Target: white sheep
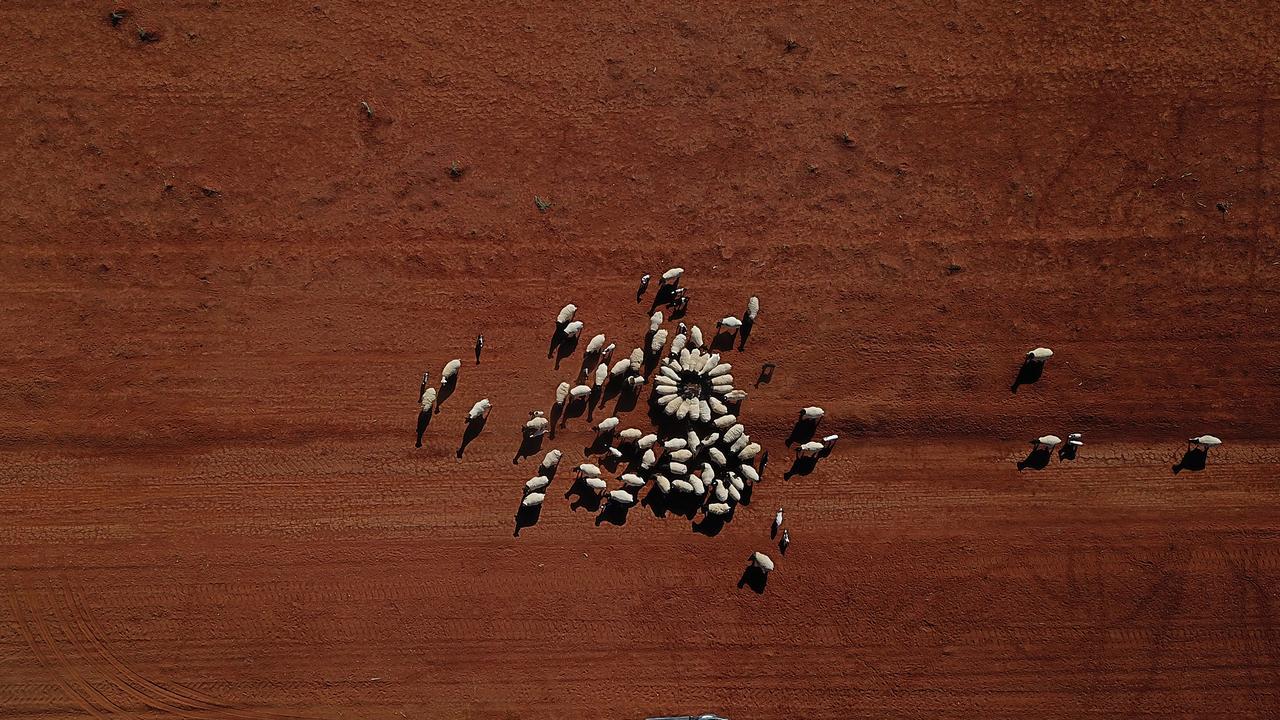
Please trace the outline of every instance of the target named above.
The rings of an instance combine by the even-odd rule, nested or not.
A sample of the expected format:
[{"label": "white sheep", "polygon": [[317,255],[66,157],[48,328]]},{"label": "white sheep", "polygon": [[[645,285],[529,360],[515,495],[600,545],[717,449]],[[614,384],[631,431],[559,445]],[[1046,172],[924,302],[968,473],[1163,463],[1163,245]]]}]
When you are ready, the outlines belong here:
[{"label": "white sheep", "polygon": [[696,400],[698,407],[698,419],[702,422],[709,422],[713,416],[709,403],[705,400],[698,399]]},{"label": "white sheep", "polygon": [[754,552],[750,559],[751,564],[762,572],[765,573],[771,572],[775,566],[773,561],[766,555],[760,552]]},{"label": "white sheep", "polygon": [[524,486],[526,493],[539,492],[546,488],[550,483],[550,478],[540,475],[532,478],[526,482]]},{"label": "white sheep", "polygon": [[800,419],[806,421],[814,423],[821,421],[825,414],[825,412],[821,407],[815,406],[810,406],[802,409],[799,413]]},{"label": "white sheep", "polygon": [[641,469],[648,470],[652,468],[657,463],[657,457],[652,448],[645,450],[642,456],[641,463]]},{"label": "white sheep", "polygon": [[702,347],[704,343],[703,334],[700,328],[695,325],[690,328],[688,333],[689,337],[688,346],[692,348],[698,348]]},{"label": "white sheep", "polygon": [[732,369],[732,364],[728,363],[719,363],[705,374],[712,378],[728,375]]},{"label": "white sheep", "polygon": [[577,475],[582,478],[599,478],[601,475],[601,471],[599,467],[590,463],[582,463],[576,467]]},{"label": "white sheep", "polygon": [[614,490],[609,493],[609,500],[614,503],[625,506],[632,505],[635,501],[634,496],[623,490]]},{"label": "white sheep", "polygon": [[713,388],[719,386],[728,386],[732,389],[734,378],[731,374],[727,374],[718,376],[711,379],[711,384]]},{"label": "white sheep", "polygon": [[588,477],[584,479],[584,483],[591,489],[598,493],[606,489],[607,485],[606,481],[598,477]]},{"label": "white sheep", "polygon": [[744,314],[744,318],[750,321],[754,322],[758,315],[759,311],[759,300],[757,296],[751,296],[748,300],[746,312]]},{"label": "white sheep", "polygon": [[561,382],[557,387],[555,394],[555,405],[563,405],[570,393],[571,385],[567,382]]},{"label": "white sheep", "polygon": [[563,454],[561,450],[557,449],[552,449],[545,454],[540,464],[540,468],[544,471],[552,471],[558,466]]},{"label": "white sheep", "polygon": [[665,441],[663,444],[664,450],[672,450],[670,451],[685,449],[688,445],[687,440],[682,438],[673,438]]},{"label": "white sheep", "polygon": [[722,443],[732,444],[742,437],[745,431],[745,427],[740,423],[736,423],[725,430],[721,438]]},{"label": "white sheep", "polygon": [[740,403],[747,398],[748,394],[744,391],[739,389],[734,389],[724,395],[724,401],[731,403]]},{"label": "white sheep", "polygon": [[743,476],[753,484],[760,481],[760,476],[754,467],[748,464],[742,464],[739,469]]},{"label": "white sheep", "polygon": [[774,529],[780,528],[784,522],[783,507],[780,506],[778,510],[775,515],[772,528]]},{"label": "white sheep", "polygon": [[663,407],[665,414],[672,415],[676,414],[683,405],[685,398],[677,394],[664,400]]},{"label": "white sheep", "polygon": [[688,468],[684,463],[678,462],[670,462],[667,466],[668,471],[673,474],[682,476],[688,474]]},{"label": "white sheep", "polygon": [[687,348],[683,348],[678,351],[674,350],[674,344],[672,354],[683,369],[688,365],[688,369],[692,369],[693,361],[693,355]]},{"label": "white sheep", "polygon": [[633,391],[638,390],[639,387],[645,383],[645,377],[638,375],[627,377],[627,384]]},{"label": "white sheep", "polygon": [[605,347],[601,353],[601,357],[603,361],[608,362],[612,359],[613,354],[616,348],[616,343],[611,343]]},{"label": "white sheep", "polygon": [[697,435],[693,430],[688,430],[686,437],[687,447],[696,454],[701,449],[701,441]]},{"label": "white sheep", "polygon": [[424,391],[420,400],[420,407],[422,412],[429,413],[434,405],[437,397],[437,392],[435,388],[428,387]]},{"label": "white sheep", "polygon": [[597,366],[595,373],[595,387],[603,387],[608,377],[608,373],[609,369],[607,365],[602,363]]},{"label": "white sheep", "polygon": [[629,356],[630,363],[632,368],[639,368],[643,367],[645,359],[645,355],[642,348],[636,347]]},{"label": "white sheep", "polygon": [[444,387],[455,381],[461,366],[461,359],[454,359],[445,364],[442,371],[441,386]]},{"label": "white sheep", "polygon": [[654,474],[653,479],[658,490],[664,494],[668,494],[672,488],[672,482],[662,474]]},{"label": "white sheep", "polygon": [[637,448],[641,450],[646,450],[652,447],[658,440],[658,435],[650,433],[643,436],[636,441]]},{"label": "white sheep", "polygon": [[619,432],[618,435],[621,441],[633,443],[639,440],[643,435],[643,431],[635,428],[628,428]]},{"label": "white sheep", "polygon": [[809,441],[799,446],[797,449],[798,456],[805,458],[816,457],[823,451],[824,447],[821,442]]},{"label": "white sheep", "polygon": [[664,365],[658,368],[660,376],[664,377],[674,382],[680,381],[681,377],[678,371],[669,366]]},{"label": "white sheep", "polygon": [[718,467],[723,467],[727,465],[727,459],[721,450],[715,447],[711,447],[707,449],[708,456]]},{"label": "white sheep", "polygon": [[702,440],[702,445],[707,448],[714,446],[718,442],[720,438],[720,433],[714,432]]},{"label": "white sheep", "polygon": [[1190,438],[1188,442],[1193,445],[1206,449],[1217,446],[1222,444],[1222,440],[1215,436],[1206,434],[1199,436]]},{"label": "white sheep", "polygon": [[631,362],[629,358],[624,358],[615,363],[611,369],[610,374],[615,377],[620,376],[628,372],[631,367]]},{"label": "white sheep", "polygon": [[585,352],[587,354],[595,354],[603,348],[605,341],[605,335],[601,333],[596,335],[591,338],[586,347]]},{"label": "white sheep", "polygon": [[682,398],[680,403],[677,407],[675,415],[677,419],[682,420],[688,417],[693,408],[697,407],[696,400],[688,398]]},{"label": "white sheep", "polygon": [[[758,455],[762,448],[758,443],[750,442],[742,448],[738,450],[738,459],[742,462],[750,462]],[[826,447],[824,443],[824,448]]]},{"label": "white sheep", "polygon": [[693,452],[687,449],[678,449],[668,454],[668,457],[673,461],[682,463],[686,463],[691,460],[694,454]]},{"label": "white sheep", "polygon": [[745,489],[745,483],[736,473],[730,472],[727,476],[730,487],[739,491],[740,492]]},{"label": "white sheep", "polygon": [[656,332],[659,328],[664,320],[663,312],[659,311],[655,311],[652,315],[650,319],[649,332]]},{"label": "white sheep", "polygon": [[587,398],[591,393],[591,387],[589,386],[580,384],[572,388],[569,392],[570,397],[575,400],[581,400]]},{"label": "white sheep", "polygon": [[1059,444],[1061,443],[1061,439],[1055,435],[1046,435],[1035,439],[1032,443],[1037,450],[1042,449],[1051,450]]},{"label": "white sheep", "polygon": [[617,448],[613,447],[608,447],[605,452],[608,457],[615,460],[620,460],[624,457],[624,453]]},{"label": "white sheep", "polygon": [[580,321],[573,321],[564,326],[563,333],[565,338],[574,338],[578,337],[584,328],[584,324]]},{"label": "white sheep", "polygon": [[1037,347],[1027,353],[1025,357],[1026,362],[1044,363],[1054,355],[1051,349],[1043,347]]},{"label": "white sheep", "polygon": [[728,497],[733,503],[737,503],[741,501],[742,497],[742,492],[732,485],[727,486]]},{"label": "white sheep", "polygon": [[723,415],[729,412],[728,407],[718,398],[711,396],[706,399],[713,413],[717,415]]},{"label": "white sheep", "polygon": [[722,503],[727,501],[730,496],[727,487],[723,481],[717,479],[712,489],[713,495],[717,501]]},{"label": "white sheep", "polygon": [[557,323],[563,325],[568,323],[574,319],[577,309],[576,305],[569,303],[562,308],[557,317]]},{"label": "white sheep", "polygon": [[541,505],[545,499],[545,494],[536,492],[528,494],[524,497],[521,503],[522,507],[533,507]]},{"label": "white sheep", "polygon": [[692,487],[694,494],[700,497],[705,495],[707,490],[706,485],[698,475],[690,475],[688,481]]},{"label": "white sheep", "polygon": [[678,284],[681,277],[684,271],[684,269],[680,267],[674,267],[667,270],[661,277],[661,285],[670,284],[674,285]]},{"label": "white sheep", "polygon": [[486,398],[476,402],[467,414],[466,419],[466,423],[474,422],[482,418],[487,418],[491,408],[491,402]]},{"label": "white sheep", "polygon": [[727,329],[731,332],[736,332],[741,327],[742,323],[739,319],[733,316],[726,316],[717,322],[717,329],[722,330]]},{"label": "white sheep", "polygon": [[539,437],[547,432],[549,423],[548,419],[544,417],[534,417],[524,424],[523,431],[525,436],[529,438]]},{"label": "white sheep", "polygon": [[685,348],[687,341],[687,336],[682,333],[676,335],[673,340],[671,345],[670,352],[673,355],[679,355]]},{"label": "white sheep", "polygon": [[704,462],[702,466],[701,475],[705,482],[711,482],[715,480],[716,474],[714,468],[708,463]]},{"label": "white sheep", "polygon": [[624,473],[620,479],[626,486],[638,488],[644,486],[646,482],[645,479],[636,474],[628,473]]},{"label": "white sheep", "polygon": [[723,502],[717,502],[707,505],[706,509],[708,514],[715,515],[724,515],[730,512],[731,509],[729,505]]},{"label": "white sheep", "polygon": [[671,489],[686,493],[693,493],[694,489],[691,483],[686,480],[680,479],[670,481]]},{"label": "white sheep", "polygon": [[[831,451],[834,447],[839,438],[839,434],[830,434],[822,438],[821,441],[827,451]],[[1073,439],[1073,443],[1078,442]],[[1084,443],[1080,442],[1081,446]]]},{"label": "white sheep", "polygon": [[619,425],[620,421],[616,416],[604,419],[596,426],[596,430],[601,434],[606,434],[610,433]]},{"label": "white sheep", "polygon": [[668,332],[664,327],[655,333],[650,343],[650,351],[655,354],[659,353],[666,343],[668,336]]}]

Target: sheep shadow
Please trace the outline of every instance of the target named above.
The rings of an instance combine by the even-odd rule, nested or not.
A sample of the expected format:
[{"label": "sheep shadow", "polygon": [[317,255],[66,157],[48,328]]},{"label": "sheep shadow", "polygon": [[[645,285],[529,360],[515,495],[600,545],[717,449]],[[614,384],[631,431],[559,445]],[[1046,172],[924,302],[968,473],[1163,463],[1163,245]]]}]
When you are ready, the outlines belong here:
[{"label": "sheep shadow", "polygon": [[754,325],[754,321],[745,317],[744,318],[739,332],[738,343],[738,351],[743,351]]},{"label": "sheep shadow", "polygon": [[542,505],[528,507],[521,505],[514,516],[515,524],[513,536],[518,537],[522,529],[535,525],[539,521]]},{"label": "sheep shadow", "polygon": [[454,393],[457,387],[457,377],[456,375],[447,382],[443,382],[437,395],[435,406],[435,412],[438,414],[446,400]]},{"label": "sheep shadow", "polygon": [[603,454],[612,445],[613,433],[606,433],[597,431],[591,444],[583,448],[583,452],[586,456]]},{"label": "sheep shadow", "polygon": [[810,456],[797,456],[789,470],[783,475],[785,480],[797,475],[804,476],[809,474],[813,471],[817,464],[818,458]]},{"label": "sheep shadow", "polygon": [[607,502],[601,508],[595,519],[595,525],[599,526],[604,523],[608,523],[616,526],[622,526],[626,524],[630,506],[620,504],[616,502]]},{"label": "sheep shadow", "polygon": [[575,511],[579,508],[586,508],[589,512],[594,512],[600,509],[602,501],[601,495],[587,485],[584,478],[578,477],[564,494],[565,499],[576,496],[575,500],[570,504],[570,509]]},{"label": "sheep shadow", "polygon": [[557,322],[550,338],[547,354],[548,359],[552,358],[558,348],[564,340],[564,329],[568,323],[563,323]]},{"label": "sheep shadow", "polygon": [[1060,461],[1067,461],[1076,460],[1078,453],[1078,447],[1067,443],[1066,442],[1058,452],[1058,457]]},{"label": "sheep shadow", "polygon": [[619,393],[617,401],[614,407],[614,414],[629,412],[635,408],[638,402],[638,392],[632,390],[628,388]]},{"label": "sheep shadow", "polygon": [[769,456],[768,450],[764,450],[760,456],[757,472],[763,482],[764,479],[766,466],[768,462]]},{"label": "sheep shadow", "polygon": [[1020,386],[1026,384],[1035,384],[1041,377],[1044,370],[1045,363],[1029,360],[1025,360],[1021,366],[1010,389],[1012,393],[1016,394]]},{"label": "sheep shadow", "polygon": [[673,490],[672,494],[668,497],[667,506],[668,511],[675,515],[685,517],[692,521],[694,520],[702,503],[702,497],[694,494],[680,492]]},{"label": "sheep shadow", "polygon": [[555,432],[558,423],[564,415],[565,409],[564,403],[556,403],[553,406],[549,415],[549,425],[548,423],[550,438],[555,439]]},{"label": "sheep shadow", "polygon": [[780,529],[780,524],[776,520],[776,515],[774,521],[771,522],[770,529],[770,535],[771,539],[776,538]]},{"label": "sheep shadow", "polygon": [[544,434],[531,437],[523,437],[512,460],[512,464],[515,465],[521,460],[530,456],[540,451],[543,443]]},{"label": "sheep shadow", "polygon": [[417,417],[416,430],[416,438],[415,447],[422,448],[424,434],[430,423],[431,415],[430,411],[420,410]]},{"label": "sheep shadow", "polygon": [[740,493],[740,497],[739,504],[745,506],[750,506],[751,501],[754,490],[754,484],[752,483],[745,484],[743,489]]},{"label": "sheep shadow", "polygon": [[785,441],[785,444],[788,448],[794,444],[802,444],[812,439],[816,434],[818,423],[812,420],[801,417],[795,423],[789,435]]},{"label": "sheep shadow", "polygon": [[586,414],[587,410],[588,400],[585,398],[581,399],[571,399],[567,402],[561,417],[560,427],[565,427],[568,419],[581,417]]},{"label": "sheep shadow", "polygon": [[576,350],[578,343],[578,336],[562,338],[555,350],[555,368],[559,369],[562,360],[573,354]]},{"label": "sheep shadow", "polygon": [[722,516],[710,514],[706,514],[701,521],[692,524],[691,529],[695,532],[710,537],[716,537],[724,528],[728,519],[726,516]]},{"label": "sheep shadow", "polygon": [[757,594],[763,594],[766,588],[768,575],[762,570],[754,565],[749,565],[744,571],[738,583],[739,590],[746,585]]},{"label": "sheep shadow", "polygon": [[602,399],[603,389],[599,386],[593,386],[590,394],[587,399],[587,409],[586,416],[589,421],[593,420],[594,412],[598,406],[602,405]]},{"label": "sheep shadow", "polygon": [[773,377],[776,366],[773,362],[767,362],[762,365],[760,371],[755,383],[755,387],[759,387],[762,383],[766,384],[770,383]]},{"label": "sheep shadow", "polygon": [[650,403],[647,415],[659,437],[684,437],[687,433],[688,421],[678,419],[673,416],[667,415],[660,405],[654,403]]},{"label": "sheep shadow", "polygon": [[650,316],[660,306],[669,305],[675,296],[676,285],[668,284],[660,284],[657,288],[649,310]]},{"label": "sheep shadow", "polygon": [[670,501],[669,496],[656,487],[656,482],[640,501],[641,505],[649,508],[650,512],[656,517],[660,518],[665,517],[668,513]]},{"label": "sheep shadow", "polygon": [[713,351],[722,352],[729,351],[733,349],[735,333],[731,331],[720,329],[711,341],[710,347]]},{"label": "sheep shadow", "polygon": [[461,443],[456,452],[456,457],[460,459],[462,458],[467,447],[483,430],[487,422],[487,418],[483,416],[472,421],[467,422],[466,428],[463,435]]},{"label": "sheep shadow", "polygon": [[1019,471],[1028,468],[1036,470],[1043,470],[1049,463],[1053,452],[1048,448],[1042,446],[1033,448],[1029,454],[1021,461],[1017,463]]},{"label": "sheep shadow", "polygon": [[1184,453],[1180,461],[1171,468],[1174,475],[1184,470],[1194,472],[1198,472],[1205,469],[1207,461],[1207,451],[1203,448],[1189,448]]},{"label": "sheep shadow", "polygon": [[688,310],[688,303],[677,303],[673,300],[670,304],[674,304],[674,308],[671,310],[669,319],[674,320],[678,320],[686,317]]}]

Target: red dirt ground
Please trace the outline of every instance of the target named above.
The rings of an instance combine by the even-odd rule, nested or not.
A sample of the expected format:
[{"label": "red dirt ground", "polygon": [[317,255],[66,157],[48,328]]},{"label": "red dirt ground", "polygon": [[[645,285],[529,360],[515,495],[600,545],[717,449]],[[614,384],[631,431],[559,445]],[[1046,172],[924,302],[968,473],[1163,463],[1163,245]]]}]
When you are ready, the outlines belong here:
[{"label": "red dirt ground", "polygon": [[[1280,711],[1280,489],[1280,252],[1277,248],[1279,12],[1275,4],[999,3],[702,3],[516,4],[141,2],[113,29],[106,4],[12,0],[0,7],[0,164],[8,176],[0,195],[0,491],[0,716],[20,718],[638,718],[663,712],[717,712],[737,720],[781,718],[1275,717]],[[693,319],[705,327],[758,293],[764,310],[745,351],[729,355],[751,394],[741,415],[775,457],[752,502],[715,538],[638,506],[621,527],[569,506],[563,469],[537,524],[513,536],[513,509],[536,460],[511,465],[521,422],[577,364],[557,373],[544,355],[551,318],[565,301],[627,351],[646,329],[632,292],[638,275],[684,265]],[[811,474],[784,480],[786,434],[797,407],[822,403],[843,444]],[[463,356],[461,385],[415,450],[413,401],[420,374]],[[736,585],[749,552],[772,548],[767,526],[782,503],[795,541],[761,595]],[[1018,472],[1028,437],[1079,430],[1089,443],[1077,461]],[[1203,471],[1172,472],[1186,437],[1209,431],[1227,439]],[[1009,391],[1022,352],[1042,343],[1058,352],[1040,383]],[[485,432],[457,459],[462,412],[483,395],[496,405]],[[591,433],[578,418],[554,439],[572,466]],[[777,361],[774,382],[752,387],[754,366]],[[490,341],[483,365],[469,361],[476,331]]]}]

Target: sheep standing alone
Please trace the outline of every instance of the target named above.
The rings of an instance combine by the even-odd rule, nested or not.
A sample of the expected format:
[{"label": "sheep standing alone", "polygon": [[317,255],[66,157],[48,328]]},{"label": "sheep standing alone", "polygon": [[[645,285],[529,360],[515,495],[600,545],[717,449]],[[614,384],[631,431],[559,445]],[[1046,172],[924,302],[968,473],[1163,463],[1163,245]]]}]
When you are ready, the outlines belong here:
[{"label": "sheep standing alone", "polygon": [[1205,434],[1200,436],[1189,438],[1188,443],[1206,449],[1217,446],[1222,444],[1222,440],[1212,435]]},{"label": "sheep standing alone", "polygon": [[797,448],[798,456],[804,458],[810,458],[817,457],[822,451],[825,448],[821,442],[811,441],[803,444]]},{"label": "sheep standing alone", "polygon": [[1044,435],[1030,442],[1038,450],[1040,449],[1051,450],[1061,443],[1061,439],[1055,435]]},{"label": "sheep standing alone", "polygon": [[748,301],[746,311],[744,314],[744,318],[749,321],[754,322],[758,316],[759,310],[759,300],[757,296],[751,296]]},{"label": "sheep standing alone", "polygon": [[674,267],[664,272],[661,278],[661,284],[665,285],[669,284],[674,285],[678,285],[681,277],[683,275],[684,269],[680,267]]},{"label": "sheep standing alone", "polygon": [[645,380],[643,376],[636,375],[634,376],[628,377],[627,382],[628,386],[633,390],[635,390],[640,386],[644,384]]},{"label": "sheep standing alone", "polygon": [[597,431],[602,435],[611,433],[618,425],[620,421],[618,417],[609,417],[599,423],[596,427]]},{"label": "sheep standing alone", "polygon": [[486,398],[476,402],[468,412],[466,418],[466,422],[471,423],[479,420],[482,418],[487,418],[491,409],[491,402]]},{"label": "sheep standing alone", "polygon": [[742,323],[739,319],[733,316],[726,316],[717,322],[717,329],[723,331],[726,329],[731,333],[736,332],[741,327]]},{"label": "sheep standing alone", "polygon": [[455,381],[462,363],[460,359],[454,359],[446,363],[442,371],[441,386],[443,387],[448,385]]},{"label": "sheep standing alone", "polygon": [[595,373],[595,387],[603,387],[608,377],[609,367],[603,363],[602,363],[597,366]]},{"label": "sheep standing alone", "polygon": [[597,334],[591,338],[586,347],[585,352],[590,355],[596,354],[598,352],[603,348],[606,338],[604,334]]},{"label": "sheep standing alone", "polygon": [[1043,363],[1052,357],[1054,353],[1051,349],[1043,347],[1037,347],[1027,353],[1024,360],[1029,363],[1034,362],[1039,363]]},{"label": "sheep standing alone", "polygon": [[766,555],[760,552],[754,552],[750,559],[751,564],[762,572],[767,574],[773,570],[775,566],[773,561]]}]

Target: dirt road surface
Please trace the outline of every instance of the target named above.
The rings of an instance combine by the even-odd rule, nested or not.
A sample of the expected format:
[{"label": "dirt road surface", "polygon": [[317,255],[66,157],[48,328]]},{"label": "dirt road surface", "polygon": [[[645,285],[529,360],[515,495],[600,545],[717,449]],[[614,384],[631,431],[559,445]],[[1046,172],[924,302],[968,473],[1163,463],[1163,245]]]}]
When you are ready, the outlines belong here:
[{"label": "dirt road surface", "polygon": [[[0,715],[11,718],[627,718],[711,711],[733,718],[1262,718],[1280,715],[1280,473],[1280,252],[1277,248],[1280,18],[1274,3],[1063,4],[700,3],[518,4],[135,2],[113,27],[109,4],[12,0],[1,8],[0,348]],[[643,339],[649,305],[633,301],[639,275],[685,266],[691,319],[706,329],[757,294],[763,311],[744,349],[725,353],[748,397],[740,417],[772,456],[763,481],[718,534],[641,504],[615,525],[564,494],[592,436],[588,417],[573,417],[544,444],[567,454],[536,524],[516,530],[514,512],[537,457],[513,463],[521,422],[579,369],[580,350],[556,368],[545,352],[555,312],[573,300],[589,335],[604,331],[623,355]],[[798,407],[820,403],[841,444],[810,473],[790,476],[786,438]],[[462,357],[459,386],[413,447],[418,378]],[[1080,458],[1018,470],[1032,436],[1085,432]],[[1040,381],[1010,390],[1023,352],[1040,344],[1057,352]],[[770,551],[778,565],[761,593],[738,582],[752,550]],[[485,430],[459,454],[463,412],[482,396],[495,404]],[[1227,439],[1202,468],[1181,465],[1185,438],[1209,432]],[[783,504],[794,544],[780,556],[768,527]],[[647,391],[623,424],[645,423]],[[755,386],[755,368],[775,361],[774,379]],[[470,355],[476,332],[488,340],[480,365]]]}]

